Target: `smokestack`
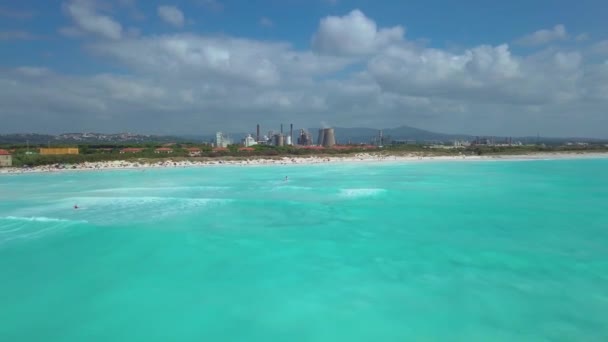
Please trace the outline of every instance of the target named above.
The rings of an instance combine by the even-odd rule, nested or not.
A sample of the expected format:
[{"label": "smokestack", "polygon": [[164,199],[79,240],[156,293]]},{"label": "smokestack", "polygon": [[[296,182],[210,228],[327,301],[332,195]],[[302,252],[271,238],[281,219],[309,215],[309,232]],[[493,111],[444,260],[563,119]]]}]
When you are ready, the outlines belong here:
[{"label": "smokestack", "polygon": [[293,145],[293,124],[290,124],[290,138]]},{"label": "smokestack", "polygon": [[281,122],[280,129],[280,133],[283,134],[283,125]]},{"label": "smokestack", "polygon": [[261,125],[257,124],[256,135],[256,142],[259,142],[260,140],[260,126]]}]

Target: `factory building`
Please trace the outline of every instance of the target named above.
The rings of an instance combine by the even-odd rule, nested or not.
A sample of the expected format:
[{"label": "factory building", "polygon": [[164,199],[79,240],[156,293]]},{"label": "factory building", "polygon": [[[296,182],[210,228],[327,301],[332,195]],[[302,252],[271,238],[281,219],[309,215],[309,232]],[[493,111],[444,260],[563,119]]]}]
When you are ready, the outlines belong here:
[{"label": "factory building", "polygon": [[[285,146],[289,146],[293,145],[293,124],[290,124],[289,134],[284,134],[283,128],[283,124],[280,125],[280,131],[278,132],[271,130],[265,135],[263,136],[260,135],[260,125],[257,123],[256,128],[255,138],[253,137],[249,138],[249,136],[243,141],[243,145],[247,147],[257,144],[262,145]],[[252,140],[256,142],[253,144],[249,144]]]},{"label": "factory building", "polygon": [[311,134],[303,129],[301,129],[300,132],[300,134],[297,140],[297,144],[303,146],[308,146],[313,144]]},{"label": "factory building", "polygon": [[225,134],[221,132],[217,132],[216,135],[216,142],[215,147],[224,147],[222,148],[228,147],[228,145],[232,144],[232,142],[230,138]]},{"label": "factory building", "polygon": [[[250,133],[248,136],[243,139],[243,145],[246,147],[250,147],[258,144],[258,142]],[[259,141],[259,138],[258,139]]]}]

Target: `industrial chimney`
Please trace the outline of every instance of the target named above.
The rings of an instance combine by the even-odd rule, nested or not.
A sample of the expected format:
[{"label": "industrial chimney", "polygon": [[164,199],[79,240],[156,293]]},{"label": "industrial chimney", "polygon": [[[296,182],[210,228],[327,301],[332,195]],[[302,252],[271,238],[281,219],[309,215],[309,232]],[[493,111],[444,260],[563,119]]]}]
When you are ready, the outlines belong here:
[{"label": "industrial chimney", "polygon": [[259,142],[260,140],[260,126],[261,125],[257,124],[256,137],[256,142]]},{"label": "industrial chimney", "polygon": [[281,122],[280,129],[280,133],[283,134],[283,125]]},{"label": "industrial chimney", "polygon": [[290,141],[293,146],[293,124],[290,124]]}]

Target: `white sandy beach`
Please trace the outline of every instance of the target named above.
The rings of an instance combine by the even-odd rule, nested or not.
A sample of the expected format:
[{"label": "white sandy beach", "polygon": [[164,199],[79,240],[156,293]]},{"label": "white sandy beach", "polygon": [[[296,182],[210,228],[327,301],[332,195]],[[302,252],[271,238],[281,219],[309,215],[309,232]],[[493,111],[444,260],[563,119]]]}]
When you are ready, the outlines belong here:
[{"label": "white sandy beach", "polygon": [[313,156],[299,157],[287,156],[280,158],[273,158],[253,157],[249,159],[232,160],[228,159],[184,160],[175,161],[168,159],[151,162],[118,160],[114,161],[88,162],[77,164],[56,164],[22,168],[12,167],[0,169],[0,174],[31,173],[73,171],[96,170],[141,169],[152,168],[200,167],[213,166],[253,166],[276,165],[306,165],[336,163],[369,163],[392,162],[415,162],[438,161],[473,161],[524,160],[570,159],[591,158],[608,158],[608,153],[537,153],[522,155],[450,156],[420,156],[412,154],[398,156],[379,153],[363,153],[341,156]]}]

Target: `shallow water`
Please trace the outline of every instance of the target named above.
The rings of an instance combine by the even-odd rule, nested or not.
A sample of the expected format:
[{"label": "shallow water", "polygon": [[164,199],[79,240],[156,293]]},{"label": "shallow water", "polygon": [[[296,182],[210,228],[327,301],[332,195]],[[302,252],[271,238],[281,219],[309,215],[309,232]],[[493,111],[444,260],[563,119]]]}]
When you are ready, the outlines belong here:
[{"label": "shallow water", "polygon": [[471,341],[608,340],[608,159],[582,160],[467,162],[415,162],[407,164],[220,167],[10,175],[0,176],[0,341],[265,341],[276,340],[303,341],[402,341],[406,340]]}]

